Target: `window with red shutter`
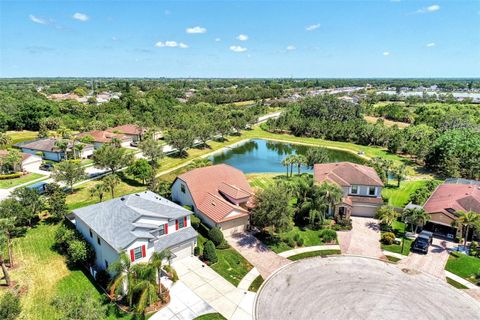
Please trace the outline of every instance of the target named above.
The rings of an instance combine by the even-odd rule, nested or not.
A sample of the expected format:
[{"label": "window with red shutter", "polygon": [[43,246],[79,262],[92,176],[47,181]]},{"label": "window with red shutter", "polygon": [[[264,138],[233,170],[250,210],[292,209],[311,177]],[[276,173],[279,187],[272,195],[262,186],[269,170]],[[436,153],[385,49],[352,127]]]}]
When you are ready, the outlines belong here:
[{"label": "window with red shutter", "polygon": [[176,230],[180,229],[179,228],[179,224],[178,219],[175,221],[176,225]]},{"label": "window with red shutter", "polygon": [[184,220],[184,227],[187,227],[187,218],[185,215]]},{"label": "window with red shutter", "polygon": [[167,222],[164,226],[164,228],[165,234],[168,234],[168,224]]},{"label": "window with red shutter", "polygon": [[131,249],[130,252],[131,261],[134,262],[135,260],[135,258],[134,249]]},{"label": "window with red shutter", "polygon": [[142,257],[146,257],[146,246],[144,245],[142,245]]}]

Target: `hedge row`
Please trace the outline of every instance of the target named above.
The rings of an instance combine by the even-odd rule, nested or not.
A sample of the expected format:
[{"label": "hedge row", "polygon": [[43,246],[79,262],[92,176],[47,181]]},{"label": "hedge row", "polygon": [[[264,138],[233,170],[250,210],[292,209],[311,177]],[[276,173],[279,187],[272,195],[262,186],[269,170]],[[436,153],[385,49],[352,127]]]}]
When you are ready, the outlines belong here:
[{"label": "hedge row", "polygon": [[0,180],[4,180],[18,178],[22,176],[24,174],[20,172],[16,172],[18,173],[6,174],[0,174]]}]

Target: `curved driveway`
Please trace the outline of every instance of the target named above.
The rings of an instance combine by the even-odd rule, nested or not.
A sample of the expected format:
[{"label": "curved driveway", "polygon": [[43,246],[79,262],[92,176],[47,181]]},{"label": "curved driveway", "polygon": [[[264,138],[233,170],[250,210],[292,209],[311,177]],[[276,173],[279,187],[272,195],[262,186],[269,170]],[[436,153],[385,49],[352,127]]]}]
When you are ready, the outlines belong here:
[{"label": "curved driveway", "polygon": [[258,294],[255,307],[256,320],[301,319],[444,319],[480,319],[480,305],[469,296],[437,278],[415,271],[407,273],[394,265],[375,259],[347,256],[324,258],[313,258],[298,261],[285,267],[273,275],[266,281]]}]

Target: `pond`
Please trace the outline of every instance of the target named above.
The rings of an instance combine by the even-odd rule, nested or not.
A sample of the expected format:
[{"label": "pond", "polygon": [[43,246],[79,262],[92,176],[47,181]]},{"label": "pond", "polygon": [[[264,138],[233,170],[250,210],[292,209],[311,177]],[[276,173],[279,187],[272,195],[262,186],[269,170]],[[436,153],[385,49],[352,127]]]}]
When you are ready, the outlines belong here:
[{"label": "pond", "polygon": [[[214,155],[209,158],[214,164],[225,163],[237,168],[246,173],[279,172],[285,172],[286,168],[280,163],[287,155],[294,154],[300,154],[305,155],[308,149],[316,147],[258,139],[254,139],[239,145],[226,149]],[[349,152],[339,150],[325,149],[329,157],[330,162],[335,162],[348,161],[361,164],[365,162],[362,158]],[[302,172],[312,172],[312,169],[302,168]]]}]

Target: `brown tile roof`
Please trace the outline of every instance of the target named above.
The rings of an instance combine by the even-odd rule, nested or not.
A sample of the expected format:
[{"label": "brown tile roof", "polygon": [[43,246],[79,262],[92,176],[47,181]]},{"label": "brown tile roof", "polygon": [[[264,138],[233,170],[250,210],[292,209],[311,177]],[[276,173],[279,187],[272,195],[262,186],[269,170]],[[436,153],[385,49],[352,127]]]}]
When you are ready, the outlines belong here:
[{"label": "brown tile roof", "polygon": [[[227,192],[229,196],[236,189],[238,195],[248,194],[251,195],[253,194],[249,184],[243,172],[231,166],[223,164],[194,169],[178,176],[178,178],[186,183],[191,194],[196,207],[203,213],[217,223],[230,220],[248,214],[246,210],[224,199],[220,190]],[[230,217],[226,216],[233,211],[241,212],[243,214]]]},{"label": "brown tile roof", "polygon": [[106,143],[111,142],[112,138],[116,138],[122,141],[126,141],[129,138],[122,134],[118,134],[106,131],[98,130],[95,130],[91,131],[78,134],[77,137],[83,138],[81,137],[91,136],[95,142],[104,143]]},{"label": "brown tile roof", "polygon": [[17,145],[18,147],[41,151],[52,152],[60,152],[60,151],[55,145],[57,139],[53,138],[47,138],[43,139],[22,143]]},{"label": "brown tile roof", "polygon": [[432,194],[424,205],[424,209],[426,212],[431,214],[436,213],[442,213],[455,220],[455,212],[460,210],[465,211],[472,211],[480,213],[480,186],[469,184],[450,184],[446,183],[438,186],[436,190]]},{"label": "brown tile roof", "polygon": [[340,162],[336,163],[314,164],[314,177],[319,182],[325,182],[335,183],[342,187],[348,187],[352,185],[382,186],[383,186],[383,183],[374,169],[370,167],[349,162]]},{"label": "brown tile roof", "polygon": [[126,125],[122,125],[107,129],[108,132],[112,132],[113,133],[117,132],[129,135],[140,135],[145,133],[146,129],[141,128],[141,127],[134,124],[124,124]]},{"label": "brown tile roof", "polygon": [[352,203],[364,203],[379,204],[383,204],[383,199],[380,197],[375,197],[357,196],[348,196],[348,198],[350,198]]},{"label": "brown tile roof", "polygon": [[239,187],[222,182],[219,186],[218,188],[219,192],[220,192],[236,200],[239,200],[244,198],[249,197],[253,194],[240,188]]},{"label": "brown tile roof", "polygon": [[[29,157],[33,155],[30,154],[21,152],[20,154],[22,158],[21,160],[22,162],[29,158]],[[8,150],[0,150],[0,157],[6,157],[8,156],[9,152]]]}]

